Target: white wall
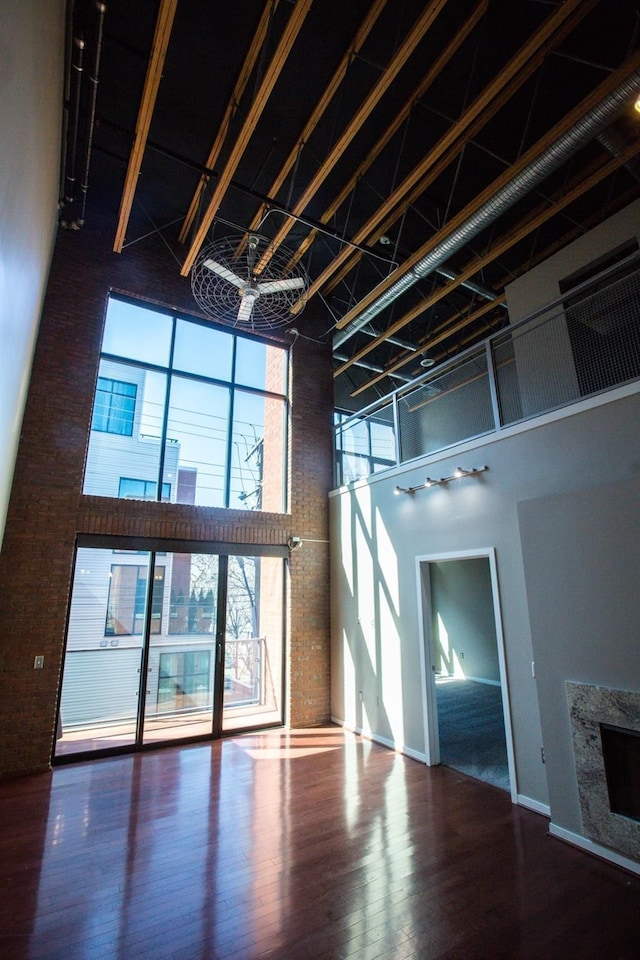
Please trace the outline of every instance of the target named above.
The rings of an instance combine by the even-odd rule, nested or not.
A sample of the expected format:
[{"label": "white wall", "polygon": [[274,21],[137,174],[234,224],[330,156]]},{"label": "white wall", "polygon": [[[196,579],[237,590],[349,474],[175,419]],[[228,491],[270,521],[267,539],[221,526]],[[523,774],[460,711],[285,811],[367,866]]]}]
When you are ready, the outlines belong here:
[{"label": "white wall", "polygon": [[[514,740],[518,793],[540,804],[548,803],[547,772],[556,768],[542,763],[540,747],[546,745],[540,720],[553,707],[553,718],[560,713],[555,686],[553,706],[532,676],[532,660],[536,661],[536,676],[556,676],[573,657],[561,634],[554,634],[554,642],[533,646],[527,578],[524,562],[519,510],[524,502],[561,496],[569,518],[573,502],[579,504],[584,490],[606,489],[609,484],[631,485],[640,473],[637,424],[640,417],[640,395],[637,385],[576,406],[471,445],[462,445],[446,456],[426,458],[407,469],[376,477],[331,495],[333,716],[416,754],[424,754],[423,682],[415,557],[495,547]],[[427,474],[449,476],[457,465],[468,467],[488,464],[488,472],[439,487],[419,491],[413,496],[394,496],[394,487],[420,484]],[[568,522],[564,527],[545,526],[545,550],[574,553],[578,580],[584,539]],[[620,638],[616,656],[621,657],[617,682],[637,659],[636,632]],[[618,521],[638,528],[640,505],[637,501],[632,514],[621,514]],[[562,821],[575,829],[576,810],[570,797],[571,815],[563,808]],[[596,659],[606,662],[609,637],[601,636],[602,650]],[[581,679],[578,657],[570,679]],[[568,717],[564,717],[563,739],[566,745]],[[543,606],[547,598],[538,595],[536,603]],[[624,511],[630,509],[630,498],[624,499]]]},{"label": "white wall", "polygon": [[0,5],[0,436],[0,544],[2,539],[34,347],[56,228],[61,134],[64,46],[64,0],[4,0]]},{"label": "white wall", "polygon": [[[625,459],[630,479],[521,502],[519,512],[534,655],[539,666],[538,685],[549,782],[551,813],[554,824],[579,835],[582,827],[565,684],[566,680],[640,692],[640,605],[638,601],[638,576],[640,572],[640,472],[637,459],[637,424],[635,420],[636,443],[628,448]],[[621,422],[614,429],[625,430]]]},{"label": "white wall", "polygon": [[514,323],[561,296],[560,281],[629,240],[640,237],[640,199],[631,204],[513,282],[506,287],[510,322]]}]

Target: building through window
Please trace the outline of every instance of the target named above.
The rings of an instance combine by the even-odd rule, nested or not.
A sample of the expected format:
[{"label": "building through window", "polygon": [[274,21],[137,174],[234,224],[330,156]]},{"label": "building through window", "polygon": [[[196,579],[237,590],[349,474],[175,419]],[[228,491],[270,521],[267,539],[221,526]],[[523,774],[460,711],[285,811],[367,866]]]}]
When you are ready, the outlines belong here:
[{"label": "building through window", "polygon": [[137,389],[135,384],[116,380],[105,377],[98,377],[91,430],[127,436],[132,436]]},{"label": "building through window", "polygon": [[84,494],[141,499],[250,510],[286,511],[286,479],[288,407],[287,386],[288,352],[284,348],[167,311],[155,310],[121,298],[109,297],[83,488]]}]

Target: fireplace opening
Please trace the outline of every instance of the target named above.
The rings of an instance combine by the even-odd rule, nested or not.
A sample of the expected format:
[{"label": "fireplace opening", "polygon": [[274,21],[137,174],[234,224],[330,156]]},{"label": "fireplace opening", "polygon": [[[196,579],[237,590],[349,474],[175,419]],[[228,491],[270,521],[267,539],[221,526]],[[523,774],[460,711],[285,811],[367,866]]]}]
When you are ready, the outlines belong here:
[{"label": "fireplace opening", "polygon": [[640,822],[640,732],[601,723],[600,730],[610,808],[612,812],[625,816]]}]

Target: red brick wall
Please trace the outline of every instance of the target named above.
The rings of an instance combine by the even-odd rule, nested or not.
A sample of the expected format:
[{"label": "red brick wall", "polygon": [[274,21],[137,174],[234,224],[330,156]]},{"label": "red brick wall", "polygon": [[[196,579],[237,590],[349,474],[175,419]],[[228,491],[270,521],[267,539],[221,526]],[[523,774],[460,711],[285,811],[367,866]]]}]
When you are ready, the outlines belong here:
[{"label": "red brick wall", "polygon": [[[331,428],[332,390],[329,347],[300,337],[292,352],[292,419],[289,455],[290,514],[254,513],[174,504],[161,504],[82,496],[81,488],[106,298],[110,289],[196,314],[188,280],[179,276],[180,247],[169,248],[156,234],[116,254],[111,251],[116,215],[92,209],[81,232],[60,231],[41,323],[0,563],[0,671],[4,675],[0,713],[0,776],[46,769],[50,762],[75,538],[78,533],[130,535],[264,544],[284,544],[292,534],[306,541],[291,557],[288,656],[290,724],[312,726],[329,718],[329,593],[327,529],[327,492],[331,484]],[[326,327],[326,317],[313,314],[320,307],[312,302],[297,323],[309,336]],[[45,655],[44,670],[33,670],[34,655]],[[292,337],[283,331],[281,340],[289,346]]]}]

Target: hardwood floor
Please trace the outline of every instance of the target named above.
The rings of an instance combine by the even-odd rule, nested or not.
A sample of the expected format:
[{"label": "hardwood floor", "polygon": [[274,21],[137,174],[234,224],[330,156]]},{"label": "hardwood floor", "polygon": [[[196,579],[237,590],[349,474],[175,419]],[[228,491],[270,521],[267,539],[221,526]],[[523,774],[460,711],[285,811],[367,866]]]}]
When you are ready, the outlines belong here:
[{"label": "hardwood floor", "polygon": [[0,783],[0,956],[5,960],[369,960],[500,960],[504,958],[635,960],[640,956],[640,880],[549,837],[545,818],[512,805],[506,792],[444,767],[432,769],[333,727],[306,731],[278,731],[55,768],[54,772]]}]

